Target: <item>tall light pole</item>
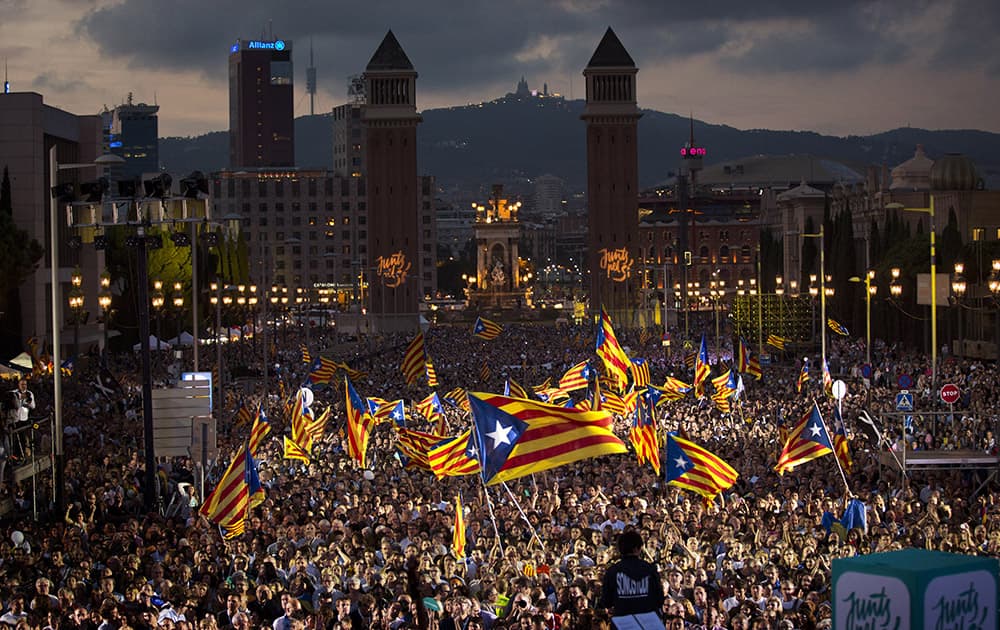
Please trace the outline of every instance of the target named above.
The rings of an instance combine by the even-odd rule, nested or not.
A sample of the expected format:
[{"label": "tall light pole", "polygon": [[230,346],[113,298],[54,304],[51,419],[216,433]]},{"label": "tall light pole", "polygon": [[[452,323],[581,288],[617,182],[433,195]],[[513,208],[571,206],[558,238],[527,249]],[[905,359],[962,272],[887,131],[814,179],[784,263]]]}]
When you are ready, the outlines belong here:
[{"label": "tall light pole", "polygon": [[[71,289],[68,301],[70,309],[73,314],[74,336],[73,355],[75,359],[79,354],[79,331],[80,321],[84,304],[84,294],[82,290],[83,277],[80,268],[76,267],[71,276]],[[54,365],[54,369],[60,369],[60,365]]]},{"label": "tall light pole", "polygon": [[800,235],[805,238],[819,238],[820,268],[820,284],[819,289],[821,310],[819,326],[821,334],[821,353],[822,365],[826,365],[826,306],[827,290],[826,285],[827,277],[825,273],[825,234],[824,227],[821,223],[819,233],[804,233]]},{"label": "tall light pole", "polygon": [[[156,313],[157,340],[156,347],[158,354],[161,349],[162,327],[162,312],[165,302],[165,297],[162,290],[163,284],[161,280],[155,279],[153,283],[154,292],[151,298],[151,305]],[[149,344],[148,335],[147,338],[140,341],[144,344]]]},{"label": "tall light pole", "polygon": [[52,309],[52,358],[54,367],[53,374],[53,480],[56,510],[61,515],[65,506],[63,437],[61,356],[62,299],[60,277],[59,234],[59,204],[54,192],[58,183],[57,176],[59,171],[105,166],[124,163],[124,157],[113,155],[101,155],[93,163],[71,164],[58,164],[57,145],[50,148],[48,156],[50,201],[49,205],[50,213],[49,255],[50,261],[50,294]]},{"label": "tall light pole", "polygon": [[[964,274],[964,263],[957,261],[954,265],[954,275],[951,284],[951,289],[955,295],[958,317],[958,339],[961,340],[964,347],[963,324],[962,301],[967,289],[967,283]],[[963,356],[965,354],[963,346]]]},{"label": "tall light pole", "polygon": [[[988,284],[988,288],[994,299],[995,304],[1000,302],[1000,259],[994,259],[992,262],[992,271],[989,277]],[[994,345],[997,352],[996,360],[1000,364],[1000,310],[995,315],[994,340]]]},{"label": "tall light pole", "polygon": [[183,327],[183,312],[185,300],[183,293],[183,286],[181,282],[174,282],[173,289],[172,303],[177,315],[177,333],[176,337],[178,346],[181,346],[181,335]]},{"label": "tall light pole", "polygon": [[877,285],[871,283],[875,276],[875,270],[868,269],[863,280],[855,276],[849,278],[849,282],[864,283],[865,287],[866,317],[866,363],[871,366],[871,300],[877,293]]},{"label": "tall light pole", "polygon": [[102,310],[103,320],[103,346],[101,358],[101,363],[103,368],[107,368],[108,340],[108,330],[111,313],[112,297],[110,289],[111,277],[110,273],[106,270],[100,275],[100,291],[98,297],[98,304]]},{"label": "tall light pole", "polygon": [[935,388],[937,369],[937,309],[936,264],[935,201],[934,195],[929,196],[929,207],[921,208],[908,208],[899,203],[886,204],[886,209],[899,209],[905,211],[927,213],[930,218],[930,227],[929,231],[930,241],[930,282],[931,312],[931,366],[932,372],[931,389]]}]

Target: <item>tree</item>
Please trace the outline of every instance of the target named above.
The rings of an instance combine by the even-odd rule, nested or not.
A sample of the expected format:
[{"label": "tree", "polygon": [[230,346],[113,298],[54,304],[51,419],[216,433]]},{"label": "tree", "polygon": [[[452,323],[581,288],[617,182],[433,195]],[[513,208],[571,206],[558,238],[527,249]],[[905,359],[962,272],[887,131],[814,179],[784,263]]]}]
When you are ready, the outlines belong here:
[{"label": "tree", "polygon": [[12,211],[13,203],[8,172],[5,167],[2,183],[0,183],[0,311],[6,314],[5,331],[15,331],[16,338],[4,338],[3,345],[12,349],[19,348],[21,319],[18,289],[36,269],[38,261],[42,258],[44,250],[38,241],[29,237],[27,231],[18,228],[14,221]]},{"label": "tree", "polygon": [[959,230],[957,218],[954,208],[949,208],[948,219],[947,224],[941,234],[941,243],[939,251],[940,264],[945,270],[950,270],[959,259],[963,246],[961,234]]}]

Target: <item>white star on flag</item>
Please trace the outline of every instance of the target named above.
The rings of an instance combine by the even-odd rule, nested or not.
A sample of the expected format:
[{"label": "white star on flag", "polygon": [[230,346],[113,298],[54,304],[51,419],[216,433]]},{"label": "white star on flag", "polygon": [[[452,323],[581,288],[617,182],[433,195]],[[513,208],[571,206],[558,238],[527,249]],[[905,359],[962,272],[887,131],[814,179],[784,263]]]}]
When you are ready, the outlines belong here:
[{"label": "white star on flag", "polygon": [[812,437],[818,437],[821,433],[822,432],[821,427],[817,424],[815,424],[810,427],[810,431],[812,435]]},{"label": "white star on flag", "polygon": [[509,438],[509,434],[513,431],[513,427],[505,427],[497,420],[494,431],[485,434],[493,441],[494,449],[501,444],[511,445],[512,443]]},{"label": "white star on flag", "polygon": [[683,469],[687,467],[688,463],[686,459],[682,456],[679,456],[678,458],[674,460],[677,467]]}]

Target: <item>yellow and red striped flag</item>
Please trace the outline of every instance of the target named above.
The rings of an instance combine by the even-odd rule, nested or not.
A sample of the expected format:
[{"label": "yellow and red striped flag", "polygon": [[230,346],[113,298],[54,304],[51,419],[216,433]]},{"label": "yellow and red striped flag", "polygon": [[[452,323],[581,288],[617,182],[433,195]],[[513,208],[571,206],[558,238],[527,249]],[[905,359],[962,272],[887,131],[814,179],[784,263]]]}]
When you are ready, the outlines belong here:
[{"label": "yellow and red striped flag", "polygon": [[455,517],[453,531],[452,549],[456,559],[460,560],[465,558],[466,537],[466,531],[464,515],[460,493],[455,499]]},{"label": "yellow and red striped flag", "polygon": [[812,409],[802,417],[789,434],[787,441],[784,445],[779,457],[775,470],[781,475],[803,463],[834,452],[833,444],[815,402]]},{"label": "yellow and red striped flag", "polygon": [[425,369],[426,353],[424,345],[424,338],[422,332],[418,332],[414,338],[408,345],[405,351],[401,365],[401,369],[405,380],[408,385],[413,385]]},{"label": "yellow and red striped flag", "polygon": [[366,405],[349,380],[345,375],[345,406],[347,414],[346,428],[347,432],[347,451],[349,456],[357,462],[363,468],[367,466],[367,450],[372,428],[375,423]]},{"label": "yellow and red striped flag", "polygon": [[310,461],[310,454],[301,446],[289,437],[286,434],[283,438],[283,457],[286,459],[298,460],[308,464]]},{"label": "yellow and red striped flag", "polygon": [[613,417],[607,412],[584,411],[487,393],[474,393],[469,395],[476,432],[477,457],[481,464],[483,480],[488,484],[496,484],[592,457],[627,452],[625,445],[612,431]]},{"label": "yellow and red striped flag", "polygon": [[474,448],[470,442],[471,430],[467,430],[460,435],[443,440],[428,450],[428,462],[435,476],[439,478],[451,476],[462,476],[480,473],[479,461],[474,457],[475,453]]},{"label": "yellow and red striped flag", "polygon": [[271,425],[262,408],[263,407],[259,407],[251,430],[249,440],[249,449],[251,456],[256,456],[260,446],[264,439],[271,432]]},{"label": "yellow and red striped flag", "polygon": [[666,459],[667,469],[666,478],[669,484],[693,491],[702,495],[708,503],[718,494],[735,484],[738,474],[731,466],[716,455],[691,441],[676,435],[668,434],[667,438]]},{"label": "yellow and red striped flag", "polygon": [[596,344],[596,352],[601,358],[607,371],[615,380],[619,389],[623,389],[627,381],[630,363],[629,359],[616,338],[609,315],[602,306]]}]

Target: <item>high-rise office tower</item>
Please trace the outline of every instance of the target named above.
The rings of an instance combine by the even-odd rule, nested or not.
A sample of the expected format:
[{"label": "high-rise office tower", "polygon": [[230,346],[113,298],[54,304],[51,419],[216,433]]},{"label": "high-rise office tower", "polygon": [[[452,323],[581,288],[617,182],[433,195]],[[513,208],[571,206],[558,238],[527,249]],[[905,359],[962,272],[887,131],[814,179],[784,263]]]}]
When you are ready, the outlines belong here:
[{"label": "high-rise office tower", "polygon": [[588,206],[588,266],[590,270],[590,302],[593,309],[603,307],[617,313],[616,319],[630,318],[634,307],[640,298],[633,267],[639,259],[638,218],[638,178],[637,123],[641,115],[636,102],[636,77],[638,68],[612,29],[609,27],[583,73],[586,84],[586,104],[582,118],[586,123]]},{"label": "high-rise office tower", "polygon": [[239,40],[230,48],[229,65],[230,99],[230,167],[283,167],[294,166],[294,113],[293,70],[290,41],[279,39],[267,40]]},{"label": "high-rise office tower", "polygon": [[[417,322],[418,302],[423,296],[423,287],[420,214],[424,195],[417,172],[416,129],[422,118],[416,111],[415,82],[418,75],[393,33],[389,30],[364,71],[366,104],[362,111],[362,120],[365,130],[368,213],[368,263],[373,270],[371,280],[371,308],[381,328],[406,329]],[[433,240],[425,244],[431,249],[429,257],[433,265]],[[434,237],[428,227],[428,238]]]},{"label": "high-rise office tower", "polygon": [[145,103],[133,103],[131,92],[125,103],[117,106],[106,114],[108,127],[108,139],[110,152],[123,158],[125,162],[112,168],[111,173],[112,179],[140,178],[143,174],[159,172],[158,143],[158,105],[149,105]]}]

